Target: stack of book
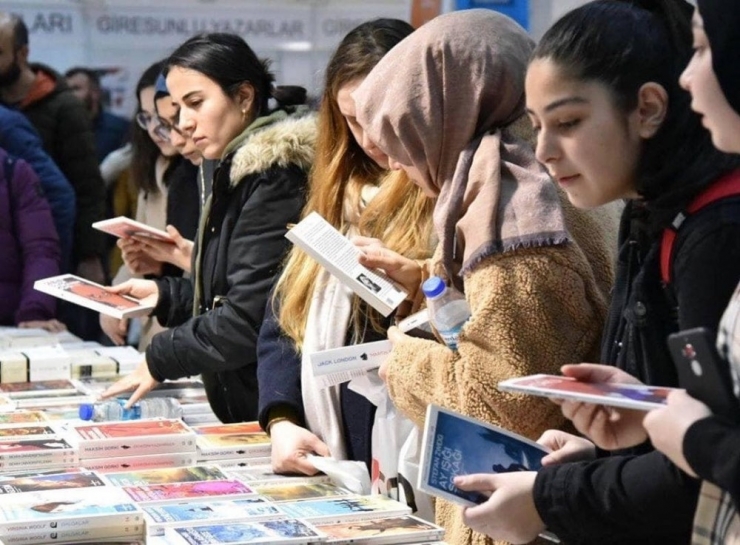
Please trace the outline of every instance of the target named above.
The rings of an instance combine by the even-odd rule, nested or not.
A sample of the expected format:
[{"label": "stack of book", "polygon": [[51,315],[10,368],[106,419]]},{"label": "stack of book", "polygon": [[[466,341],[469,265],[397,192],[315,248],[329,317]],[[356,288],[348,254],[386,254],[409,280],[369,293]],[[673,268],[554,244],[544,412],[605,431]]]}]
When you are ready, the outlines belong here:
[{"label": "stack of book", "polygon": [[79,458],[77,449],[62,437],[57,429],[45,422],[11,423],[0,424],[0,474],[6,474],[19,471],[36,470],[48,470],[62,468],[77,467]]},{"label": "stack of book", "polygon": [[199,462],[211,462],[216,461],[222,467],[247,467],[251,465],[270,463],[271,445],[269,436],[261,430],[258,422],[248,422],[245,423],[192,426],[197,435],[198,457]]},{"label": "stack of book", "polygon": [[0,540],[7,545],[35,543],[65,543],[85,541],[99,543],[125,538],[128,543],[145,535],[144,512],[118,488],[106,484],[96,473],[88,471],[71,471],[62,473],[28,474],[0,480]]},{"label": "stack of book", "polygon": [[194,465],[196,457],[195,433],[179,419],[148,419],[140,420],[96,423],[71,421],[64,424],[62,428],[67,439],[79,449],[80,464],[84,467],[102,472],[121,471],[133,468],[152,468]]},{"label": "stack of book", "polygon": [[82,342],[82,340],[69,332],[52,333],[43,329],[35,328],[21,328],[4,326],[0,326],[0,350],[16,350],[35,347],[48,346],[52,346],[58,344],[62,344]]},{"label": "stack of book", "polygon": [[82,392],[76,384],[67,379],[63,380],[50,380],[31,382],[0,384],[0,394],[9,398],[13,405],[14,409],[36,412],[43,412],[46,420],[53,420],[77,418],[79,403],[89,403],[93,401],[92,397]]}]

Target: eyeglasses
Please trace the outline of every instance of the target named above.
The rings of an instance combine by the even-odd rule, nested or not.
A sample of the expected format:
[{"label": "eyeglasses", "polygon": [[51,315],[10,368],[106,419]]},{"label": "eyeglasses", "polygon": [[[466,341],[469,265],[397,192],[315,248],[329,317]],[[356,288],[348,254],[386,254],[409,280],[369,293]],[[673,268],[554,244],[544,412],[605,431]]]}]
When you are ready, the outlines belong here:
[{"label": "eyeglasses", "polygon": [[175,125],[164,119],[160,117],[157,117],[158,125],[154,129],[155,134],[161,138],[165,139],[169,139],[173,131],[182,137],[186,138],[184,131]]},{"label": "eyeglasses", "polygon": [[137,123],[142,129],[147,130],[152,123],[156,121],[158,124],[159,120],[158,116],[157,116],[145,111],[140,111],[135,115],[135,119]]}]

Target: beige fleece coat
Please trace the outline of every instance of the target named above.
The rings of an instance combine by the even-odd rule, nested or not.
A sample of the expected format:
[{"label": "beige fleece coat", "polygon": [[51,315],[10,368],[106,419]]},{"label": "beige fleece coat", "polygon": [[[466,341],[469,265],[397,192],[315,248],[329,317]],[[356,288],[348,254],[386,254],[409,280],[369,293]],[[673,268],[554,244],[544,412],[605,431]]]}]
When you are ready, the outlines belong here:
[{"label": "beige fleece coat", "polygon": [[[559,373],[560,366],[567,363],[598,361],[601,332],[606,315],[608,292],[613,280],[613,262],[616,246],[619,206],[611,205],[595,211],[581,211],[564,202],[563,208],[568,228],[575,242],[566,245],[511,251],[486,258],[464,278],[466,296],[473,314],[463,329],[457,354],[435,342],[409,337],[395,345],[388,364],[388,385],[391,397],[399,409],[418,425],[422,425],[427,404],[435,403],[535,439],[546,429],[564,427],[565,421],[558,406],[543,398],[501,392],[495,386],[504,379],[538,373]],[[490,538],[473,532],[463,524],[461,507],[439,499],[436,504],[436,522],[446,529],[445,541],[453,545],[494,543]]]}]

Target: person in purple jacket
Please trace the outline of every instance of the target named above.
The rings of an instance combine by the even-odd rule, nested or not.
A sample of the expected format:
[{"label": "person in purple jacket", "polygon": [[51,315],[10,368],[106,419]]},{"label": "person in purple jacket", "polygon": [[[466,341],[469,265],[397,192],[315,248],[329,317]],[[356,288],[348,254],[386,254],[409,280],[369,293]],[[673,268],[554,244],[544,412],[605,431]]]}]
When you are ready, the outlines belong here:
[{"label": "person in purple jacket", "polygon": [[35,172],[24,160],[14,158],[0,147],[0,246],[2,253],[0,264],[0,326],[40,327],[52,331],[64,330],[65,326],[55,319],[56,305],[54,298],[33,289],[33,285],[36,280],[60,274],[61,254],[59,240],[53,221],[49,205],[44,195]]}]

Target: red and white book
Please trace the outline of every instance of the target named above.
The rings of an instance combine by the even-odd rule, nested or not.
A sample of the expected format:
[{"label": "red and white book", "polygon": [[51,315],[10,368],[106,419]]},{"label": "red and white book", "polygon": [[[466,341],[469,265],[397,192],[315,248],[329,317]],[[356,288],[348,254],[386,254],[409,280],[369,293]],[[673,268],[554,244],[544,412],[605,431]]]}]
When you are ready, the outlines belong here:
[{"label": "red and white book", "polygon": [[163,242],[174,243],[173,238],[165,231],[158,229],[124,216],[120,216],[113,218],[93,223],[91,227],[120,238],[128,238],[134,236],[147,237]]}]

